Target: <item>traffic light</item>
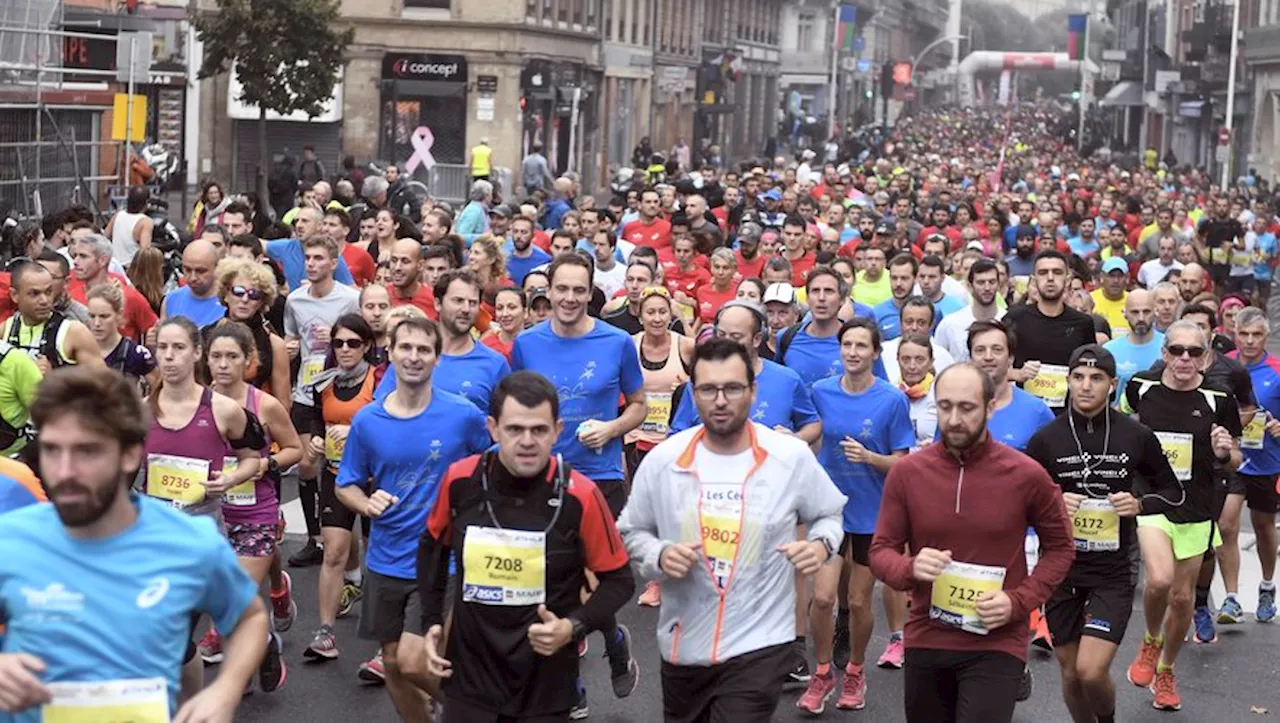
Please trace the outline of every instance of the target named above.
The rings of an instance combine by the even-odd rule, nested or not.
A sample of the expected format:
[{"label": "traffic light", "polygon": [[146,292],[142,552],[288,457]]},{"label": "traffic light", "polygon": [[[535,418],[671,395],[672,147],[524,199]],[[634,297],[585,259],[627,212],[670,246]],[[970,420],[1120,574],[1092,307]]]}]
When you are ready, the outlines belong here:
[{"label": "traffic light", "polygon": [[1072,101],[1079,101],[1081,96],[1080,91],[1076,90],[1077,91],[1072,91],[1071,96]]},{"label": "traffic light", "polygon": [[870,100],[873,96],[873,92],[869,87],[865,92],[865,97]]}]

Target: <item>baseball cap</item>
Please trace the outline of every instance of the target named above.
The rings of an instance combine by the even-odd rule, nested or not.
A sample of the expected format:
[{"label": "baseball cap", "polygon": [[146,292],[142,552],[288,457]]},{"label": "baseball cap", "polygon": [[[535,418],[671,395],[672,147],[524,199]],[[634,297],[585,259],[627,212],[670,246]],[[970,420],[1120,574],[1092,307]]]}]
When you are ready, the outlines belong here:
[{"label": "baseball cap", "polygon": [[1068,182],[1073,180],[1077,181],[1081,180],[1080,175],[1076,173],[1070,173],[1067,177]]},{"label": "baseball cap", "polygon": [[781,197],[781,193],[778,189],[774,188],[758,196],[762,200],[780,201]]},{"label": "baseball cap", "polygon": [[548,291],[546,288],[536,288],[529,294],[529,305],[531,306],[537,299],[545,299],[550,303]]},{"label": "baseball cap", "polygon": [[[759,303],[749,299],[734,299],[725,303],[716,314],[716,322],[718,323],[721,317],[726,310],[732,308],[743,308],[752,312],[756,317],[760,324],[760,329],[768,330],[768,317],[763,306]],[[772,286],[778,286],[781,284],[775,284]]]},{"label": "baseball cap", "polygon": [[973,240],[968,243],[965,248],[967,250],[973,250],[985,253],[985,249],[981,241]]},{"label": "baseball cap", "polygon": [[1113,256],[1105,261],[1102,267],[1102,272],[1106,274],[1118,271],[1128,274],[1129,270],[1128,264],[1121,258]]},{"label": "baseball cap", "polygon": [[512,212],[510,208],[504,204],[493,207],[490,211],[490,216],[497,216],[503,218],[511,218]]},{"label": "baseball cap", "polygon": [[1113,378],[1117,376],[1115,357],[1099,344],[1087,344],[1075,349],[1069,358],[1068,369],[1072,370],[1080,366],[1087,366],[1099,369]]},{"label": "baseball cap", "polygon": [[782,282],[772,284],[767,288],[762,300],[763,303],[778,302],[790,305],[795,303],[796,297],[794,288],[790,283]]},{"label": "baseball cap", "polygon": [[877,235],[893,235],[896,231],[896,227],[891,223],[886,222],[878,224],[873,231]]}]

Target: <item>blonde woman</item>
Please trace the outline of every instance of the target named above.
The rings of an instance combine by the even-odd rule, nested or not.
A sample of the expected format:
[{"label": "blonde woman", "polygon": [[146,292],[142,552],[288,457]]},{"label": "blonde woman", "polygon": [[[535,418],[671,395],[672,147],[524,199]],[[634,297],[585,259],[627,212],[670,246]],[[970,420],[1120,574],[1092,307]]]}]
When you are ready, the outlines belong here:
[{"label": "blonde woman", "polygon": [[86,299],[89,319],[88,326],[108,366],[135,380],[143,379],[154,373],[157,361],[147,348],[122,335],[120,331],[125,305],[122,289],[115,283],[106,283],[89,290]]},{"label": "blonde woman", "polygon": [[478,237],[474,240],[468,253],[467,267],[475,273],[482,287],[481,308],[476,320],[475,328],[482,333],[487,330],[494,316],[494,299],[498,290],[512,284],[508,278],[505,261],[499,241],[493,236],[486,234]]},{"label": "blonde woman", "polygon": [[278,290],[273,273],[263,264],[245,259],[228,257],[219,262],[215,270],[220,301],[227,310],[225,318],[205,328],[202,333],[207,336],[212,329],[228,321],[240,322],[250,329],[254,339],[255,353],[249,364],[247,382],[276,398],[287,410],[291,408],[290,362],[284,339],[271,325],[265,316],[275,300]]}]

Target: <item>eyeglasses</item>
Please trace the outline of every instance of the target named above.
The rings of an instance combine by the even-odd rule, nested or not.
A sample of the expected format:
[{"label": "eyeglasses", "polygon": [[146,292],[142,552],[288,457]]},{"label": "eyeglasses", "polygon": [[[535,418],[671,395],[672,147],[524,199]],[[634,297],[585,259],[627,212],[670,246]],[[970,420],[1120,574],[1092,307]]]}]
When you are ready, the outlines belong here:
[{"label": "eyeglasses", "polygon": [[237,285],[230,288],[230,293],[237,298],[247,298],[252,301],[260,301],[265,298],[264,293],[258,289]]},{"label": "eyeglasses", "polygon": [[748,388],[746,385],[738,384],[734,383],[721,386],[705,385],[700,385],[694,388],[694,393],[699,400],[704,401],[715,401],[722,392],[728,401],[736,401],[742,399]]},{"label": "eyeglasses", "polygon": [[1181,358],[1184,354],[1193,359],[1201,358],[1206,352],[1206,348],[1201,346],[1170,345],[1166,347],[1166,351],[1175,358]]},{"label": "eyeglasses", "polygon": [[358,349],[366,344],[362,339],[331,339],[331,345],[336,351],[345,348]]}]

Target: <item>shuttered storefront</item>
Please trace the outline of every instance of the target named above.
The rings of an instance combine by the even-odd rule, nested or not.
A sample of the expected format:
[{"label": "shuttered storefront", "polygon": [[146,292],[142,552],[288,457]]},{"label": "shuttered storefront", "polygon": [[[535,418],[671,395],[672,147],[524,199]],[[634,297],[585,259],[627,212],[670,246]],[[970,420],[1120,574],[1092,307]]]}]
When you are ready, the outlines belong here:
[{"label": "shuttered storefront", "polygon": [[[341,169],[342,148],[341,143],[341,122],[317,123],[274,120],[267,123],[268,167],[265,171],[269,174],[279,154],[287,153],[295,158],[295,163],[301,163],[303,146],[313,146],[318,159],[323,163],[326,173],[331,177]],[[257,121],[236,120],[234,129],[235,141],[234,146],[233,175],[229,192],[237,192],[252,189],[255,183],[255,173],[259,157]]]}]

